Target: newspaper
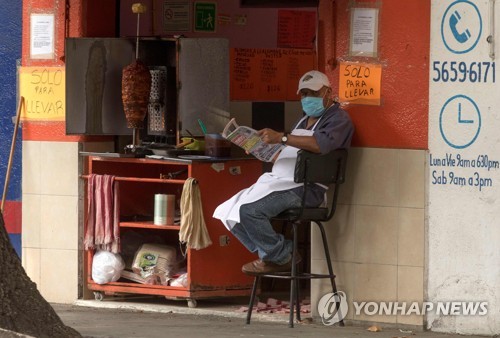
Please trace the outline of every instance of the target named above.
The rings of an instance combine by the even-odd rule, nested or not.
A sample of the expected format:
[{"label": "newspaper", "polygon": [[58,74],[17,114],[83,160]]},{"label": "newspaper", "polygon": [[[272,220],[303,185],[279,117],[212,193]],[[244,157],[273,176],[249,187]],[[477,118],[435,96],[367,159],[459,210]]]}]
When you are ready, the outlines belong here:
[{"label": "newspaper", "polygon": [[276,156],[285,146],[281,144],[269,144],[262,141],[256,130],[246,126],[239,126],[233,117],[225,127],[222,133],[223,137],[242,148],[246,151],[262,161],[268,162],[272,162]]}]

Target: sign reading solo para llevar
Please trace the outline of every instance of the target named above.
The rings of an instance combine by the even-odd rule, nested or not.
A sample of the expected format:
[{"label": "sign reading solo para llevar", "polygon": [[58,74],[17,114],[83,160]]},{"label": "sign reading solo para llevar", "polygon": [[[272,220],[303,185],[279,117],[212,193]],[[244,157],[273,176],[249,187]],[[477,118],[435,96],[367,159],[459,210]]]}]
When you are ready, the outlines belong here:
[{"label": "sign reading solo para llevar", "polygon": [[65,121],[65,67],[41,67],[21,67],[19,73],[20,91],[20,95],[25,98],[26,108],[26,112],[21,115],[22,120]]},{"label": "sign reading solo para llevar", "polygon": [[340,102],[348,102],[357,104],[374,105],[380,105],[381,81],[381,65],[379,64],[356,63],[350,62],[344,62],[340,64],[339,85],[339,98]]}]

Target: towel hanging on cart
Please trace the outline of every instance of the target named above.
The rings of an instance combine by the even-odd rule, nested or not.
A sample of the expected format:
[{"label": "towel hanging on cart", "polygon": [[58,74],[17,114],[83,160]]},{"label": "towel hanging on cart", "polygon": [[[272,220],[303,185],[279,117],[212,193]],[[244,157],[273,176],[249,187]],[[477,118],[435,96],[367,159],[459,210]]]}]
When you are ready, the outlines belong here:
[{"label": "towel hanging on cart", "polygon": [[119,205],[119,184],[112,175],[101,175],[91,174],[88,179],[87,194],[87,205],[88,203],[85,231],[84,246],[86,250],[91,249],[100,249],[116,253],[120,252]]},{"label": "towel hanging on cart", "polygon": [[181,215],[180,224],[179,239],[181,243],[186,243],[187,247],[198,250],[205,248],[212,244],[204,219],[200,191],[197,182],[194,178],[188,178],[184,184],[180,202],[180,209]]}]

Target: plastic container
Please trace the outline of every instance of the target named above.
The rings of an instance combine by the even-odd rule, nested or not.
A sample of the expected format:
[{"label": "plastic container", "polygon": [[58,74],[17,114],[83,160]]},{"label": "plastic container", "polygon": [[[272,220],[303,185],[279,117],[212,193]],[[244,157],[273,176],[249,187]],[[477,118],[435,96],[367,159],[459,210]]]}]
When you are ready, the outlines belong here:
[{"label": "plastic container", "polygon": [[227,140],[220,134],[205,134],[205,155],[212,157],[231,157],[231,142]]},{"label": "plastic container", "polygon": [[175,209],[175,195],[159,194],[155,194],[154,213],[154,225],[173,225],[174,221]]}]

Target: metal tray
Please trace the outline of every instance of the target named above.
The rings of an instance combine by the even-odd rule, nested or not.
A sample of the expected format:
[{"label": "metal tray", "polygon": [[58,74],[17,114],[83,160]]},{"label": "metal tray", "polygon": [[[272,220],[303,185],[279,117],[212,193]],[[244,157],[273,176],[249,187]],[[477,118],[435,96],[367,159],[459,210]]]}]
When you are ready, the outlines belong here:
[{"label": "metal tray", "polygon": [[181,149],[150,149],[153,153],[155,155],[172,157],[176,157],[180,155],[204,155],[204,151],[193,150]]}]

